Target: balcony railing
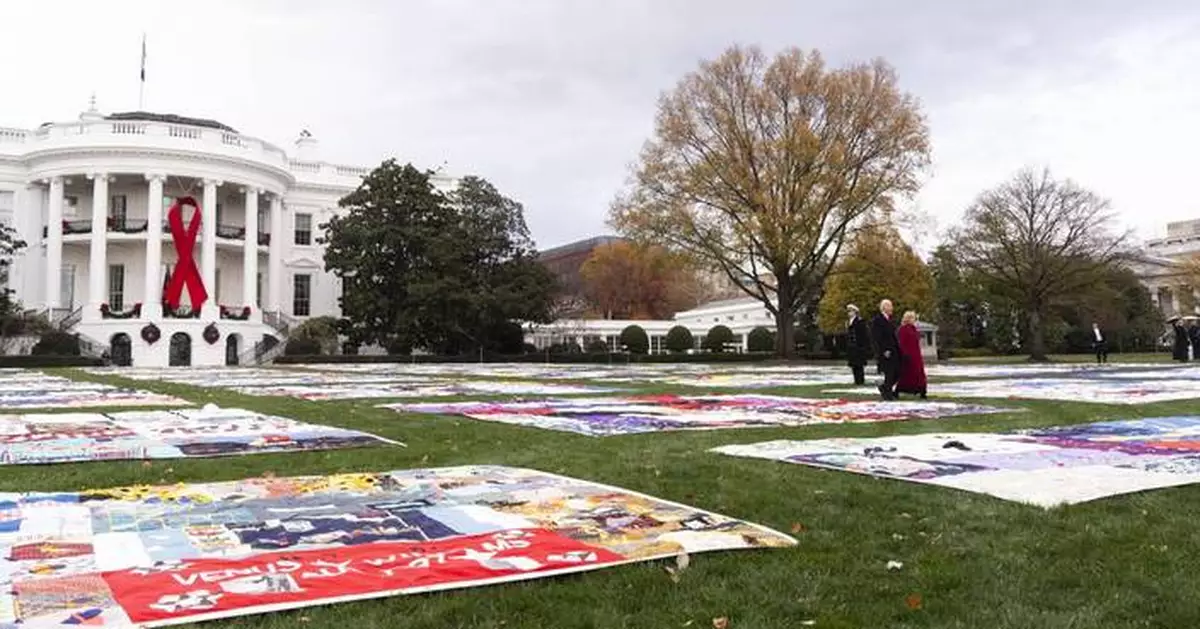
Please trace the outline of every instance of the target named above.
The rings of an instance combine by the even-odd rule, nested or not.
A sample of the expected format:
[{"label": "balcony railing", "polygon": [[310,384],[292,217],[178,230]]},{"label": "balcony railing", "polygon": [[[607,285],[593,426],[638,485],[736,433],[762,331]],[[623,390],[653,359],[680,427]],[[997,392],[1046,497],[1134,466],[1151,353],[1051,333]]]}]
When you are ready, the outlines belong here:
[{"label": "balcony railing", "polygon": [[[148,219],[118,219],[110,217],[107,221],[106,228],[108,233],[140,234],[148,232]],[[75,235],[90,234],[92,230],[92,222],[89,218],[78,220],[63,220],[62,235]],[[217,224],[216,233],[218,238],[229,240],[245,240],[245,227],[225,224]],[[257,238],[259,246],[270,246],[271,234],[266,232],[260,232]],[[169,222],[164,220],[162,226],[162,233],[166,236],[170,236],[171,230]],[[44,226],[42,230],[42,238],[48,237],[48,227]]]},{"label": "balcony railing", "polygon": [[[216,233],[218,238],[230,240],[244,240],[246,230],[244,226],[239,226],[224,224],[218,224],[216,228]],[[270,234],[261,232],[257,236],[258,245],[265,246],[270,245]]]},{"label": "balcony railing", "polygon": [[282,149],[259,139],[220,129],[167,122],[134,120],[87,120],[75,122],[49,124],[32,131],[13,129],[0,129],[0,144],[24,144],[28,150],[65,149],[104,143],[137,148],[152,146],[193,151],[197,150],[265,163],[282,170],[289,170],[289,160]]},{"label": "balcony railing", "polygon": [[245,236],[245,227],[225,224],[218,224],[216,227],[216,234],[218,238],[237,240],[242,240]]}]

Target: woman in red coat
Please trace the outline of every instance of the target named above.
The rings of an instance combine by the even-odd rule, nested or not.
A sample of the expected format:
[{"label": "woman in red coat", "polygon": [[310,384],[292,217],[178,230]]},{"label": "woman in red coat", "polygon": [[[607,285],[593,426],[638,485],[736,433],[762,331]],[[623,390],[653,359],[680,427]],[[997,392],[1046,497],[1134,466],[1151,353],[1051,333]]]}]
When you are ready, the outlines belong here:
[{"label": "woman in red coat", "polygon": [[902,323],[897,332],[899,349],[901,360],[900,372],[896,390],[897,394],[906,393],[918,395],[925,400],[927,391],[927,381],[920,344],[920,333],[915,325],[917,319],[916,312],[908,311],[903,314]]}]

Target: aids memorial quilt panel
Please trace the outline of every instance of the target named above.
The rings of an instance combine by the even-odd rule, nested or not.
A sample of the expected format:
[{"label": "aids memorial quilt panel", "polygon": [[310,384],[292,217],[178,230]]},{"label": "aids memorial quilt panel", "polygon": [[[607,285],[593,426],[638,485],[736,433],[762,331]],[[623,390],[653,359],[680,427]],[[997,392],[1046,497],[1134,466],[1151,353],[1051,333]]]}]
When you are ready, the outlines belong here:
[{"label": "aids memorial quilt panel", "polygon": [[220,388],[318,385],[355,385],[403,382],[418,383],[428,382],[427,378],[410,377],[406,378],[380,374],[358,374],[333,372],[297,371],[282,369],[213,367],[207,368],[128,369],[107,371],[96,369],[91,373],[102,373],[138,380],[157,381],[208,388]]},{"label": "aids memorial quilt panel", "polygon": [[506,403],[481,402],[394,404],[383,406],[400,412],[457,415],[480,420],[569,432],[591,436],[606,436],[677,430],[710,430],[731,428],[799,426],[826,423],[891,421],[913,419],[929,419],[955,415],[1007,412],[1011,409],[947,402],[870,402],[771,396],[735,395],[689,396],[661,395],[614,398],[578,398]]},{"label": "aids memorial quilt panel", "polygon": [[0,465],[12,465],[129,459],[185,458],[288,451],[333,449],[395,442],[366,433],[313,424],[236,409],[206,407],[202,409],[135,411],[102,414],[88,413],[0,415]]},{"label": "aids memorial quilt panel", "polygon": [[768,459],[960,489],[1044,507],[1078,503],[1116,495],[1200,482],[1200,417],[1168,417],[1162,418],[1107,422],[1006,433],[947,433],[856,439],[786,440],[718,447],[711,451],[727,455]]},{"label": "aids memorial quilt panel", "polygon": [[288,385],[233,388],[234,392],[257,396],[290,397],[311,401],[399,398],[423,398],[502,395],[518,396],[531,395],[563,395],[604,393],[618,391],[610,388],[534,382],[516,382],[463,381],[443,384],[415,383],[383,383],[355,385]]},{"label": "aids memorial quilt panel", "polygon": [[[930,388],[930,395],[963,398],[991,398],[1045,400],[1127,405],[1135,405],[1200,398],[1200,381],[1183,378],[1175,380],[1149,379],[1145,380],[1089,377],[1085,378],[1031,378],[964,381],[933,384]],[[838,389],[825,392],[842,394],[863,393],[862,390]]]},{"label": "aids memorial quilt panel", "polygon": [[794,547],[794,538],[761,526],[617,488],[525,469],[502,467],[458,467],[319,477],[259,478],[233,482],[111,489],[59,494],[0,494],[0,628],[37,629],[76,624],[101,627],[160,626],[354,600],[519,581],[707,551]]},{"label": "aids memorial quilt panel", "polygon": [[78,381],[33,370],[12,369],[0,374],[0,410],[19,410],[43,408],[64,408],[73,409],[126,406],[131,407],[166,406],[181,406],[190,404],[185,400],[171,396],[99,383]]}]

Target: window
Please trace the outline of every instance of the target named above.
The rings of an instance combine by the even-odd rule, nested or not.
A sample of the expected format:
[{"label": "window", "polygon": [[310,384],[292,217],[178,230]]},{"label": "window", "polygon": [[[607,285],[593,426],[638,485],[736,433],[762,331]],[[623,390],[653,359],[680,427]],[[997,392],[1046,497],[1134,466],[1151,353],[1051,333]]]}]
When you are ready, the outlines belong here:
[{"label": "window", "polygon": [[73,309],[75,292],[74,288],[76,272],[76,265],[63,264],[60,277],[60,308]]},{"label": "window", "polygon": [[307,246],[312,244],[312,214],[298,213],[295,216],[294,244],[298,245]]},{"label": "window", "polygon": [[109,266],[108,278],[109,290],[109,297],[108,302],[111,310],[119,312],[124,310],[124,305],[123,301],[124,293],[125,268],[123,264],[114,264]]},{"label": "window", "polygon": [[219,305],[223,303],[221,300],[221,270],[218,268],[214,270],[214,276],[213,280],[214,286],[210,288],[213,290],[215,303]]},{"label": "window", "polygon": [[311,284],[311,276],[306,274],[298,274],[293,276],[293,303],[292,314],[295,316],[309,316],[310,312]]},{"label": "window", "polygon": [[255,305],[261,312],[262,306],[263,283],[264,277],[262,272],[258,272],[256,276],[256,284]]},{"label": "window", "polygon": [[65,196],[64,198],[63,213],[64,217],[73,217],[77,216],[78,204],[78,196]]},{"label": "window", "polygon": [[222,225],[224,216],[223,207],[222,203],[216,203],[215,208],[215,220],[218,225]]},{"label": "window", "polygon": [[127,199],[126,195],[115,195],[111,197],[108,212],[108,216],[113,227],[120,229],[124,228],[127,215]]}]

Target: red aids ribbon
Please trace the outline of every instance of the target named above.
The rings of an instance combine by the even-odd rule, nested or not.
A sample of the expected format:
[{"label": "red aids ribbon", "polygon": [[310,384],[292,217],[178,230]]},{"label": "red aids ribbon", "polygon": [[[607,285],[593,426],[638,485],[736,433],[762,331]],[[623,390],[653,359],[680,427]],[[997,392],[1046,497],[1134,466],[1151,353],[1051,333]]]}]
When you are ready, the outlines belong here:
[{"label": "red aids ribbon", "polygon": [[[191,197],[182,197],[176,199],[168,211],[167,217],[177,255],[177,261],[169,283],[164,291],[164,299],[172,310],[178,309],[183,290],[186,284],[192,310],[199,310],[208,297],[201,275],[193,256],[195,246],[201,226],[201,213],[199,204]],[[191,206],[196,210],[185,229],[182,211],[183,206]]]}]

